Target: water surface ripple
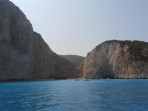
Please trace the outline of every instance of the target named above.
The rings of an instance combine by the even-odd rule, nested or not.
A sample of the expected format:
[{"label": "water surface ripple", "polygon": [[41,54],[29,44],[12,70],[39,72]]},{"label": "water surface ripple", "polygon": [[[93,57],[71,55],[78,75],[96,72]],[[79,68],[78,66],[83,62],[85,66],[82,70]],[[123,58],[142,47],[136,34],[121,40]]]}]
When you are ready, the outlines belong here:
[{"label": "water surface ripple", "polygon": [[80,80],[58,80],[46,81],[24,82],[1,82],[0,85],[0,111],[148,111],[148,80],[146,79],[108,79],[110,80],[104,79],[101,79],[97,80],[92,80],[88,81]]}]

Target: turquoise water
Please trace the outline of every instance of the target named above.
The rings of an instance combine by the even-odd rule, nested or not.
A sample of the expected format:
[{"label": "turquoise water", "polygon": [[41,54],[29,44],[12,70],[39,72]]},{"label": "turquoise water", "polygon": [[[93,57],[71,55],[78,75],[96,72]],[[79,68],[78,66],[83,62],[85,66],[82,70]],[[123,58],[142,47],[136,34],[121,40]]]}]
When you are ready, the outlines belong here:
[{"label": "turquoise water", "polygon": [[1,82],[0,85],[0,111],[148,111],[148,80],[146,79],[141,80],[139,79],[134,79],[130,80],[126,79],[108,79],[110,80],[105,79],[99,80],[92,80],[88,81],[80,80],[79,81],[75,80],[59,80],[47,81],[25,82]]}]

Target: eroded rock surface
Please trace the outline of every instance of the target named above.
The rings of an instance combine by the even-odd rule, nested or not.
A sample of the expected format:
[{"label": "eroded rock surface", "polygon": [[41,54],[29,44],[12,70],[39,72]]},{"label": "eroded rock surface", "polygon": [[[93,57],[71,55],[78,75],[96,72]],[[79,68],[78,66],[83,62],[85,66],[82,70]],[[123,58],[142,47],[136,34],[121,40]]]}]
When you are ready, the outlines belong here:
[{"label": "eroded rock surface", "polygon": [[35,72],[36,76],[39,80],[39,78],[45,78],[43,79],[50,78],[62,79],[69,78],[76,78],[78,75],[78,73],[73,64],[67,61],[52,51],[49,47],[44,41],[41,36],[41,35],[37,34],[39,33],[34,33],[34,42],[35,58]]},{"label": "eroded rock surface", "polygon": [[25,15],[20,11],[18,7],[17,7],[13,4],[7,0],[0,0],[0,80],[27,79],[32,79],[33,77],[34,66],[33,63],[34,62],[33,59],[34,52],[33,51],[33,43],[32,45],[33,39],[33,31],[32,26],[28,20],[27,20]]},{"label": "eroded rock surface", "polygon": [[51,50],[39,34],[34,32],[31,24],[21,10],[8,0],[0,0],[0,80],[27,80],[40,79],[59,78],[57,79],[73,78],[77,76],[77,72],[74,66],[69,62],[59,56]]},{"label": "eroded rock surface", "polygon": [[82,77],[91,78],[148,78],[148,44],[147,42],[135,41],[121,41],[114,40],[110,41],[107,41],[99,45],[90,52],[85,59],[85,60],[82,66]]}]

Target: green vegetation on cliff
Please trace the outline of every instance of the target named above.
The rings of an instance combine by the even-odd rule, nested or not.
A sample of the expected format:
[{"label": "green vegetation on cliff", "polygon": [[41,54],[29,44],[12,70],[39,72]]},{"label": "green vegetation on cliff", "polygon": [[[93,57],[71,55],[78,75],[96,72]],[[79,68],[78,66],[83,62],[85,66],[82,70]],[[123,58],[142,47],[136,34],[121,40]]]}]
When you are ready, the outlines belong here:
[{"label": "green vegetation on cliff", "polygon": [[144,42],[136,41],[134,43],[133,41],[130,45],[129,43],[129,46],[130,60],[139,61],[143,61],[148,62],[148,43]]}]

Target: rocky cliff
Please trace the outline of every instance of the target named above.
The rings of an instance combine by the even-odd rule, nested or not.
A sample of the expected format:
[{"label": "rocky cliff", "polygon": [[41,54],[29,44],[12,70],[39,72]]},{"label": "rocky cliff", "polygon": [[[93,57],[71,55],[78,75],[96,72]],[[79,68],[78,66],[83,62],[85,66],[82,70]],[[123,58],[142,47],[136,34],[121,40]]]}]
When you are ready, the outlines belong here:
[{"label": "rocky cliff", "polygon": [[71,78],[76,77],[76,70],[71,63],[62,58],[53,52],[44,41],[40,35],[34,32],[31,24],[21,10],[8,0],[0,0],[0,80],[19,80],[38,79],[59,78]]},{"label": "rocky cliff", "polygon": [[75,64],[75,67],[79,68],[81,65],[84,59],[84,57],[76,55],[61,55],[61,57],[62,57],[73,64],[74,66]]},{"label": "rocky cliff", "polygon": [[73,64],[73,65],[77,71],[77,72],[76,75],[77,73],[77,78],[81,78],[81,66],[83,62],[84,58],[84,57],[76,55],[60,55],[60,56],[68,61]]},{"label": "rocky cliff", "polygon": [[33,44],[33,31],[32,26],[28,20],[27,20],[25,15],[20,11],[18,7],[17,7],[13,4],[7,0],[0,0],[0,80],[19,79],[32,79],[33,77],[34,66],[33,64],[34,60]]},{"label": "rocky cliff", "polygon": [[107,41],[99,45],[90,52],[85,59],[82,66],[82,77],[91,78],[148,78],[148,44],[147,42],[135,41],[121,41],[113,40],[111,41]]},{"label": "rocky cliff", "polygon": [[34,51],[35,57],[34,55],[35,59],[35,70],[36,78],[38,79],[43,78],[41,79],[54,78],[59,79],[72,78],[76,78],[78,76],[78,72],[72,63],[69,62],[58,55],[52,51],[49,47],[44,41],[41,36],[41,35],[37,34],[39,33],[34,33]]}]

